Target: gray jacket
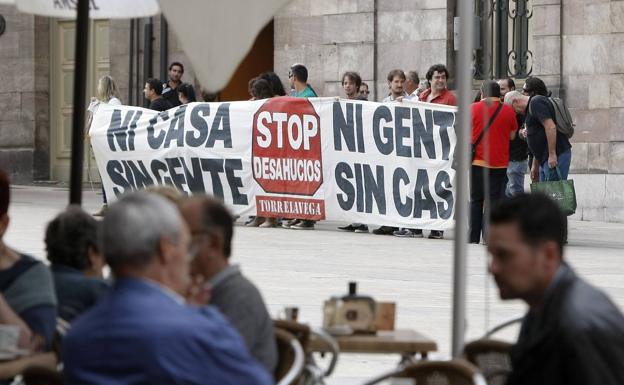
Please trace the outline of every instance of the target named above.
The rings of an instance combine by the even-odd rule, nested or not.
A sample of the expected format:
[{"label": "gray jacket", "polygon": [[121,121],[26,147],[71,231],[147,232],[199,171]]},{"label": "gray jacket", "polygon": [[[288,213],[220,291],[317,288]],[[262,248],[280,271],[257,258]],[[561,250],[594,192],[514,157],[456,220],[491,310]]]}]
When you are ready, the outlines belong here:
[{"label": "gray jacket", "polygon": [[211,299],[210,303],[218,308],[232,324],[245,340],[250,352],[269,372],[273,373],[278,361],[277,347],[273,329],[273,324],[261,294],[254,284],[242,275],[238,266],[233,265],[228,267],[211,279],[212,287]]}]

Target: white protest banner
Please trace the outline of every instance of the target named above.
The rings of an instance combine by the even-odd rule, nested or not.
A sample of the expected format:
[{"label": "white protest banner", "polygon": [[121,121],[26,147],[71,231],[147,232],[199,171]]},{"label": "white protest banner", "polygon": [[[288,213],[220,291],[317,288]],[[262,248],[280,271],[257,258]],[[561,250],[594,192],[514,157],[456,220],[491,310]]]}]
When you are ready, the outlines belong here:
[{"label": "white protest banner", "polygon": [[456,107],[416,102],[385,103],[340,100],[333,98],[304,98],[278,97],[266,100],[224,103],[192,103],[161,112],[135,107],[102,105],[94,116],[90,136],[107,197],[112,202],[120,194],[155,184],[167,184],[189,194],[206,193],[220,197],[236,215],[253,215],[363,223],[429,229],[446,229],[453,226],[455,191],[453,186],[454,172],[451,166],[456,140],[454,127]]}]

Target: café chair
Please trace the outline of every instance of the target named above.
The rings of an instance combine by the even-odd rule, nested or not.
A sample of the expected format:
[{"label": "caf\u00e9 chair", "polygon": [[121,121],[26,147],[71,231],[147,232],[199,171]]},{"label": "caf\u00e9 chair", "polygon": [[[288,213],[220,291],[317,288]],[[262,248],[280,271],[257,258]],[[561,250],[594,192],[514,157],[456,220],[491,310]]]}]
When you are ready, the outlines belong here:
[{"label": "caf\u00e9 chair", "polygon": [[463,354],[465,358],[474,365],[477,366],[482,373],[488,385],[501,385],[505,384],[508,376],[511,371],[511,363],[510,352],[512,344],[508,342],[486,338],[473,341],[465,345]]},{"label": "caf\u00e9 chair", "polygon": [[420,361],[408,365],[404,367],[377,377],[364,383],[364,385],[388,384],[392,381],[401,379],[401,383],[409,384],[409,380],[414,380],[410,383],[421,385],[436,385],[440,384],[449,385],[485,385],[487,384],[477,368],[468,362],[462,359],[454,359],[450,361]]},{"label": "caf\u00e9 chair", "polygon": [[293,385],[298,383],[304,368],[305,358],[304,351],[296,336],[284,329],[275,327],[274,331],[276,338],[279,360],[274,374],[277,385]]},{"label": "caf\u00e9 chair", "polygon": [[[331,375],[337,363],[339,354],[339,347],[335,339],[321,328],[312,328],[307,325],[288,320],[274,320],[274,327],[278,329],[282,329],[287,331],[294,335],[299,341],[305,354],[305,362],[303,372],[301,376],[299,384],[304,385],[320,385],[324,384],[324,378]],[[314,338],[322,342],[327,348],[327,352],[330,356],[329,362],[326,368],[319,366],[310,347],[310,338]]]}]

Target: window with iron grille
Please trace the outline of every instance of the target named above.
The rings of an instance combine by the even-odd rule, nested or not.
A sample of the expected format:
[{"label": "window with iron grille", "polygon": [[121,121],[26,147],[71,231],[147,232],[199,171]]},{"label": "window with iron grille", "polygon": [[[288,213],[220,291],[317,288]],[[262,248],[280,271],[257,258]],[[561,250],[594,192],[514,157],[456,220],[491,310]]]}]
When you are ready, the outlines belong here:
[{"label": "window with iron grille", "polygon": [[475,13],[478,17],[479,27],[479,43],[475,49],[474,60],[474,79],[497,79],[509,77],[520,79],[526,78],[531,75],[533,62],[532,43],[530,31],[530,23],[532,16],[532,0],[475,0]]}]

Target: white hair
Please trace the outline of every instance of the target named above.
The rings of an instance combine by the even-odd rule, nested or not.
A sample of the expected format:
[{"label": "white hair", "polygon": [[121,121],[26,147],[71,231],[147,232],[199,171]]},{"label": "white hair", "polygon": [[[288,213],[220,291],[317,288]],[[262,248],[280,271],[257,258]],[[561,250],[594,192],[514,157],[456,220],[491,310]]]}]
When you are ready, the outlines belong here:
[{"label": "white hair", "polygon": [[509,105],[512,106],[515,101],[520,99],[527,98],[529,98],[520,92],[516,90],[514,90],[507,93],[506,92],[504,99],[504,103]]},{"label": "white hair", "polygon": [[171,202],[156,194],[144,192],[134,192],[126,195],[109,207],[103,221],[100,241],[102,253],[114,272],[119,267],[125,266],[140,267],[147,266],[159,252],[160,242],[163,236],[168,237],[174,241],[178,239],[183,222],[178,210]]}]

